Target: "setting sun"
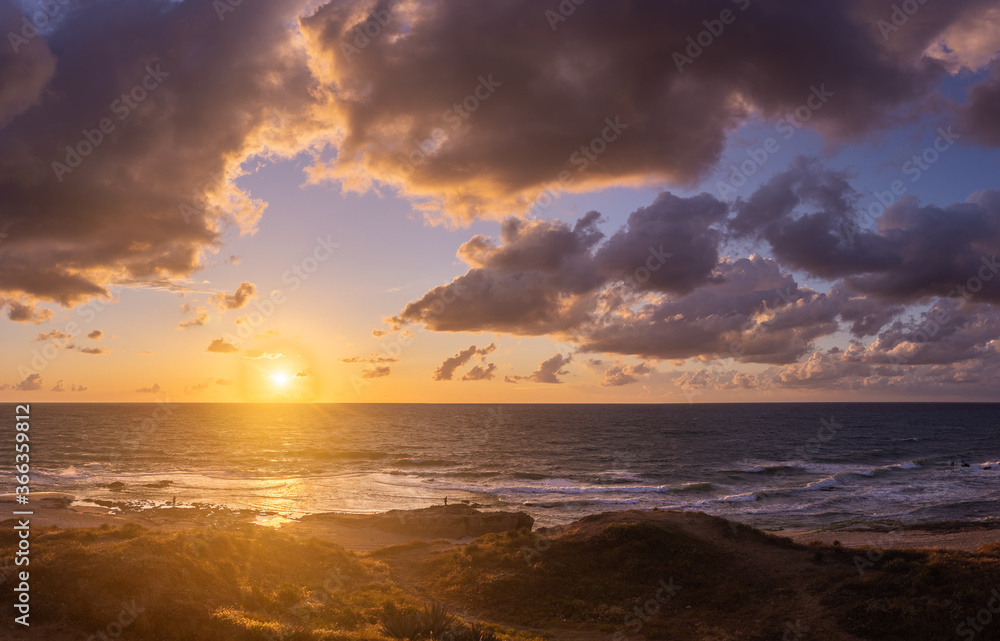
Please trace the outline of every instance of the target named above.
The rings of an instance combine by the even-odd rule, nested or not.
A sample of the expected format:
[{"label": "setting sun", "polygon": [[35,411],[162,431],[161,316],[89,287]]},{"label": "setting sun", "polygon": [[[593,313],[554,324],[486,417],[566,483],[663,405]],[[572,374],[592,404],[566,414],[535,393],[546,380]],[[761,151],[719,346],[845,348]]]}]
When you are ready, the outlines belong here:
[{"label": "setting sun", "polygon": [[288,375],[282,372],[278,372],[270,375],[269,377],[274,385],[281,387],[285,386],[290,380]]}]

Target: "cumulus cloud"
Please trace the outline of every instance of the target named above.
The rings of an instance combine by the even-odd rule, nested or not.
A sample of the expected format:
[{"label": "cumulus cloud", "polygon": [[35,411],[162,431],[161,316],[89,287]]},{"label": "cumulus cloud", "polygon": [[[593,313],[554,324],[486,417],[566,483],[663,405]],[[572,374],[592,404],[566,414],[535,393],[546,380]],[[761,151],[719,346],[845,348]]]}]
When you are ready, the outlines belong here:
[{"label": "cumulus cloud", "polygon": [[346,363],[365,363],[374,364],[398,362],[398,358],[383,354],[375,353],[373,352],[367,357],[358,356],[340,359],[341,362]]},{"label": "cumulus cloud", "polygon": [[103,338],[104,334],[102,330],[94,330],[87,334],[87,337],[92,340],[100,340]]},{"label": "cumulus cloud", "polygon": [[516,383],[520,381],[526,381],[551,384],[559,384],[563,382],[557,377],[569,374],[569,370],[561,369],[572,361],[572,355],[564,356],[558,353],[540,363],[537,370],[526,376],[511,375],[505,376],[505,382],[512,383]]},{"label": "cumulus cloud", "polygon": [[233,309],[239,309],[245,307],[252,300],[257,297],[257,290],[255,284],[248,282],[242,282],[232,295],[221,292],[213,296],[212,300],[218,307],[222,311]]},{"label": "cumulus cloud", "polygon": [[496,364],[490,363],[485,367],[478,365],[472,367],[469,371],[464,374],[460,380],[465,381],[472,381],[493,380],[495,377]]},{"label": "cumulus cloud", "polygon": [[276,360],[284,357],[283,353],[273,353],[267,352],[257,349],[250,349],[245,352],[243,356],[248,359],[261,360]]},{"label": "cumulus cloud", "polygon": [[304,378],[309,376],[308,372],[302,371],[297,371],[294,376],[297,378]]},{"label": "cumulus cloud", "polygon": [[94,355],[104,355],[110,353],[110,349],[103,347],[76,347],[77,351],[85,354]]},{"label": "cumulus cloud", "polygon": [[452,380],[454,374],[456,370],[464,365],[474,357],[482,359],[487,355],[495,351],[496,347],[495,343],[491,343],[483,348],[478,348],[474,345],[462,350],[454,356],[446,359],[435,371],[432,376],[433,380],[438,381]]},{"label": "cumulus cloud", "polygon": [[362,370],[361,378],[370,379],[384,377],[391,375],[391,370],[389,366],[376,366],[376,367]]},{"label": "cumulus cloud", "polygon": [[34,373],[29,375],[19,383],[13,386],[12,389],[19,391],[37,391],[42,389],[44,385],[44,382],[40,374]]},{"label": "cumulus cloud", "polygon": [[39,308],[34,302],[26,301],[22,299],[8,298],[0,296],[0,309],[6,307],[8,319],[12,321],[25,324],[29,323],[38,324],[44,323],[50,320],[55,314],[52,310],[45,308]]},{"label": "cumulus cloud", "polygon": [[154,385],[150,387],[142,387],[135,390],[137,393],[152,394],[158,393],[162,391],[161,387],[158,383],[154,383]]},{"label": "cumulus cloud", "polygon": [[224,353],[222,354],[238,352],[239,350],[235,345],[223,338],[213,340],[205,351],[216,353]]},{"label": "cumulus cloud", "polygon": [[67,340],[72,339],[72,335],[53,329],[52,331],[37,334],[33,341],[56,340]]},{"label": "cumulus cloud", "polygon": [[616,387],[628,385],[639,382],[641,376],[645,376],[655,371],[654,367],[646,363],[634,364],[628,364],[616,363],[608,368],[604,373],[604,379],[601,384],[607,387]]},{"label": "cumulus cloud", "polygon": [[[833,142],[856,137],[908,117],[907,110],[926,105],[943,75],[960,68],[981,68],[995,45],[995,6],[984,0],[964,0],[927,7],[889,39],[874,25],[888,10],[883,3],[847,0],[817,6],[771,0],[736,5],[728,0],[600,3],[579,7],[569,24],[552,24],[530,0],[467,6],[439,0],[394,3],[353,0],[320,4],[294,0],[242,5],[220,22],[211,0],[152,0],[121,7],[105,3],[68,5],[50,31],[0,55],[0,290],[10,320],[42,323],[53,315],[39,301],[70,306],[95,297],[109,298],[111,285],[170,288],[206,264],[206,255],[220,252],[228,228],[251,234],[267,205],[234,185],[247,159],[310,153],[309,181],[335,180],[349,191],[391,185],[432,215],[462,220],[524,213],[541,193],[629,184],[693,183],[713,170],[732,131],[754,116],[774,121],[801,105],[818,82],[836,94],[807,123]],[[711,277],[713,247],[708,219],[663,221],[636,216],[635,229],[693,235],[689,259],[645,282],[653,291],[685,291]],[[971,93],[966,120],[982,141],[995,140],[995,74]],[[737,19],[698,59],[682,65],[673,55],[725,8]],[[524,306],[534,301],[543,326],[557,275],[542,263],[529,271]],[[607,243],[606,270],[628,266],[645,250],[637,239],[624,237]],[[361,51],[350,45],[374,10],[392,17]],[[212,301],[225,309],[242,308],[254,293],[248,283]],[[466,285],[487,287],[503,266],[498,254],[493,269],[468,274]],[[4,4],[0,32],[17,31],[21,14]],[[121,97],[134,91],[143,98],[128,109]],[[592,286],[593,270],[577,280],[578,287]],[[517,277],[510,271],[498,286],[514,286]]]},{"label": "cumulus cloud", "polygon": [[[287,29],[302,3],[278,2],[243,6],[220,22],[210,0],[154,0],[122,6],[94,3],[64,5],[61,19],[49,33],[34,38],[16,55],[6,46],[0,57],[0,233],[8,234],[0,248],[0,293],[71,305],[93,297],[109,297],[108,286],[118,282],[134,285],[186,277],[202,265],[202,255],[218,248],[226,225],[252,232],[265,205],[234,186],[240,160],[269,148],[280,155],[288,147],[268,122],[274,108],[286,106],[292,115],[301,113],[311,82],[302,49],[293,45],[294,31]],[[5,3],[0,23],[2,33],[20,30],[21,17]],[[142,96],[129,107],[122,94]],[[98,131],[104,121],[110,134]]]},{"label": "cumulus cloud", "polygon": [[[935,18],[930,30],[907,24],[907,34],[888,44],[874,24],[884,4],[843,1],[816,6],[770,0],[742,5],[723,0],[695,3],[676,1],[593,4],[574,11],[571,24],[552,24],[531,0],[467,7],[440,0],[423,3],[395,3],[383,32],[362,50],[351,49],[356,29],[362,28],[373,5],[361,1],[329,3],[301,22],[325,99],[325,114],[343,130],[336,160],[317,167],[316,175],[342,181],[348,189],[366,189],[375,181],[395,184],[433,211],[457,218],[520,212],[547,188],[579,190],[643,180],[690,181],[703,176],[718,160],[728,132],[755,114],[774,120],[803,104],[813,84],[824,83],[838,97],[813,115],[809,123],[833,140],[854,137],[898,119],[905,108],[923,98],[946,71],[946,64],[923,53],[945,27],[983,6],[982,0],[957,2],[952,9],[920,9]],[[735,23],[702,54],[684,64],[673,55],[723,10],[734,11]],[[373,9],[388,10],[381,1]],[[459,43],[478,43],[471,49]]]},{"label": "cumulus cloud", "polygon": [[193,308],[189,305],[185,303],[180,310],[184,313],[193,313],[193,316],[187,319],[182,321],[178,324],[178,328],[185,328],[199,326],[203,326],[209,321],[210,317],[206,307],[200,306]]}]

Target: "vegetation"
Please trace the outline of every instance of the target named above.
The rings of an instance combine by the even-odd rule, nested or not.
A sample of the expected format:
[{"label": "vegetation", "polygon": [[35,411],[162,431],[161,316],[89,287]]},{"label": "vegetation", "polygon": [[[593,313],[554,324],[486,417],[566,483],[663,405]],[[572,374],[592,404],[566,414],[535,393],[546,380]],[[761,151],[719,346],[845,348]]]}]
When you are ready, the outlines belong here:
[{"label": "vegetation", "polygon": [[[32,628],[29,635],[0,632],[2,638],[82,639],[101,634],[135,640],[317,641],[328,640],[528,641],[546,636],[671,639],[678,641],[761,641],[779,638],[820,638],[831,641],[955,638],[957,626],[982,614],[1000,583],[1000,544],[987,545],[976,554],[939,551],[865,551],[817,543],[807,546],[701,514],[670,518],[634,513],[630,516],[590,517],[568,534],[553,538],[524,530],[484,536],[462,547],[443,542],[397,545],[359,556],[327,541],[298,538],[254,525],[196,532],[151,531],[135,525],[86,529],[38,528],[31,538]],[[1000,613],[974,633],[977,641],[1000,641]],[[17,541],[12,527],[0,527],[0,555],[11,560]],[[0,588],[10,594],[18,569],[10,561],[0,569]]]}]

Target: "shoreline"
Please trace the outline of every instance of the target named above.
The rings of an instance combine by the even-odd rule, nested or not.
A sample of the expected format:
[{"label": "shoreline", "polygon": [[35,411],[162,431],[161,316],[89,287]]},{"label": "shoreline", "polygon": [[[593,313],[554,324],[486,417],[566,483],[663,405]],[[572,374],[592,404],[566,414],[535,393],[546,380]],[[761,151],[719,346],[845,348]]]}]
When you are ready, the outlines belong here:
[{"label": "shoreline", "polygon": [[[83,528],[124,525],[134,523],[153,530],[172,531],[231,528],[252,525],[271,528],[300,537],[315,537],[331,540],[350,550],[364,552],[417,540],[446,540],[453,543],[467,543],[481,534],[534,526],[534,518],[523,512],[513,512],[459,503],[450,505],[362,514],[332,512],[310,514],[293,520],[274,513],[252,510],[237,510],[205,504],[151,507],[120,502],[84,500],[95,505],[71,505],[76,498],[67,493],[47,492],[32,496],[30,508],[34,513],[30,518],[36,527]],[[764,532],[805,545],[815,542],[852,548],[905,549],[942,549],[973,552],[982,546],[1000,542],[1000,521],[953,521],[910,524],[887,524],[873,519],[871,524],[857,524],[841,528],[757,528]],[[559,531],[596,516],[615,512],[597,512],[568,524],[532,528],[537,533]],[[650,515],[701,512],[682,510],[629,510]],[[1,495],[0,503],[15,508],[11,495]]]}]

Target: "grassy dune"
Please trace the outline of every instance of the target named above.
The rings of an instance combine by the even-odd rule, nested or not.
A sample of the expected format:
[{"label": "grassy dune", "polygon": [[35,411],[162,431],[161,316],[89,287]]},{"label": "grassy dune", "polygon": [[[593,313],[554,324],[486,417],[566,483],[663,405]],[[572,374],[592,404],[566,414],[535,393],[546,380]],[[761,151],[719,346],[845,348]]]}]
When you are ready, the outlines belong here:
[{"label": "grassy dune", "polygon": [[[1000,545],[987,546],[977,553],[892,551],[872,555],[838,546],[805,546],[703,514],[631,513],[592,516],[557,532],[541,534],[524,530],[484,536],[465,546],[415,542],[360,555],[323,540],[298,538],[264,528],[243,525],[225,531],[159,532],[132,525],[86,529],[41,528],[31,537],[32,628],[28,636],[14,630],[4,638],[100,639],[99,633],[133,640],[250,640],[391,639],[434,603],[458,617],[450,621],[438,608],[438,639],[610,639],[637,638],[722,641],[893,639],[955,639],[957,625],[987,608],[992,588],[1000,586]],[[1000,613],[996,619],[973,633],[979,641],[1000,640]],[[16,542],[10,527],[0,528],[0,554],[10,560]],[[3,592],[11,595],[14,566],[3,566]]]}]

